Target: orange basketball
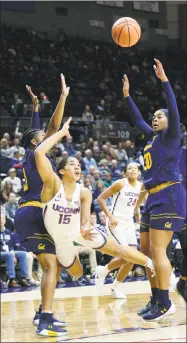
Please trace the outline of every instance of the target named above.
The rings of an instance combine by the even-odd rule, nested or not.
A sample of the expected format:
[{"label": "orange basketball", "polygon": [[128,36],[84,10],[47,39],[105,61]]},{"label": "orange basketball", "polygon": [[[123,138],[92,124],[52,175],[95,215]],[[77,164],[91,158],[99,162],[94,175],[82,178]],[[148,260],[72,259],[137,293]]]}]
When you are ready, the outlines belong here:
[{"label": "orange basketball", "polygon": [[132,18],[128,17],[124,17],[119,19],[113,24],[112,29],[112,37],[116,44],[117,44],[122,47],[130,47],[136,44],[139,40],[141,36],[141,30],[140,26],[137,21]]}]

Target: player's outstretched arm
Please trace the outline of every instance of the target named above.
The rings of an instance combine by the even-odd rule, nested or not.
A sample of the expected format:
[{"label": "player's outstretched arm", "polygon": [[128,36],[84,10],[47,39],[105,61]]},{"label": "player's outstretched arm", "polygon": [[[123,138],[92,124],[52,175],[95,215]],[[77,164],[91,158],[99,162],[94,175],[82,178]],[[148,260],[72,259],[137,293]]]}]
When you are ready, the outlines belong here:
[{"label": "player's outstretched arm", "polygon": [[54,178],[55,173],[54,173],[50,162],[46,155],[53,146],[60,140],[65,136],[69,134],[69,128],[71,120],[71,118],[69,118],[67,122],[64,125],[62,129],[53,135],[48,138],[44,141],[36,148],[35,153],[35,158],[38,171],[42,180],[44,184],[47,183],[51,183]]},{"label": "player's outstretched arm", "polygon": [[50,120],[46,134],[44,138],[44,140],[46,139],[58,131],[61,125],[62,120],[64,112],[65,105],[67,97],[69,94],[70,87],[67,87],[66,85],[65,78],[63,74],[61,74],[61,95],[58,103],[54,113],[53,114]]},{"label": "player's outstretched arm", "polygon": [[141,114],[139,110],[131,97],[129,93],[129,81],[127,75],[124,75],[123,82],[123,93],[127,103],[128,110],[131,116],[133,122],[135,126],[137,126],[141,131],[147,138],[151,136],[154,132],[150,126],[146,123]]},{"label": "player's outstretched arm", "polygon": [[33,129],[39,129],[40,131],[40,122],[39,109],[38,105],[39,107],[39,102],[37,96],[33,94],[33,93],[30,86],[26,85],[27,92],[28,92],[31,98],[33,105],[33,110],[31,119],[30,128]]},{"label": "player's outstretched arm", "polygon": [[81,234],[85,240],[90,240],[91,236],[91,227],[90,218],[91,210],[92,198],[92,194],[90,190],[88,188],[82,187],[81,190],[81,224],[80,222],[81,230]]},{"label": "player's outstretched arm", "polygon": [[116,227],[118,223],[117,219],[113,215],[109,210],[106,203],[106,199],[113,196],[113,195],[117,193],[121,190],[123,186],[122,187],[122,182],[121,180],[117,180],[108,188],[101,193],[97,199],[98,202],[102,210],[106,215],[109,219],[111,229],[112,228]]},{"label": "player's outstretched arm", "polygon": [[180,118],[177,105],[176,99],[173,91],[166,75],[163,67],[161,63],[158,59],[154,59],[155,63],[154,68],[156,76],[162,81],[163,86],[166,97],[167,104],[168,110],[168,129],[166,133],[167,138],[168,137],[175,138],[180,137]]}]

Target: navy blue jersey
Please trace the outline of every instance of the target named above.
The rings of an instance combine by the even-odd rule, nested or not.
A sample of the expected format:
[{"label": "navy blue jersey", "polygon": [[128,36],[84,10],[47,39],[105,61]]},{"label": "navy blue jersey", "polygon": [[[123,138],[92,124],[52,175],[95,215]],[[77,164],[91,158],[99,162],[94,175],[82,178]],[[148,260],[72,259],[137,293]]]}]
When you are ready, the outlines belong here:
[{"label": "navy blue jersey", "polygon": [[182,177],[180,169],[180,164],[182,149],[181,144],[181,140],[180,136],[174,140],[168,138],[166,130],[158,135],[154,135],[148,142],[144,149],[144,167],[145,173],[144,178],[144,182],[146,189],[150,189],[161,184],[169,182],[178,182],[182,181]]},{"label": "navy blue jersey", "polygon": [[152,128],[146,123],[137,107],[129,95],[126,99],[128,108],[132,119],[135,124],[147,138],[147,144],[144,150],[144,163],[145,175],[144,180],[145,188],[148,190],[162,184],[173,182],[182,182],[182,176],[180,172],[180,159],[182,151],[181,141],[180,118],[174,93],[168,80],[167,82],[162,82],[167,102],[167,110],[163,110],[168,119],[168,128],[160,133],[156,134]]},{"label": "navy blue jersey", "polygon": [[[22,204],[29,201],[41,201],[41,193],[43,185],[43,182],[38,172],[37,168],[34,154],[35,150],[29,150],[26,154],[25,160],[23,164],[23,172],[25,181],[24,188],[24,192],[19,203]],[[52,165],[53,170],[55,171],[55,167],[53,161],[48,157]]]}]

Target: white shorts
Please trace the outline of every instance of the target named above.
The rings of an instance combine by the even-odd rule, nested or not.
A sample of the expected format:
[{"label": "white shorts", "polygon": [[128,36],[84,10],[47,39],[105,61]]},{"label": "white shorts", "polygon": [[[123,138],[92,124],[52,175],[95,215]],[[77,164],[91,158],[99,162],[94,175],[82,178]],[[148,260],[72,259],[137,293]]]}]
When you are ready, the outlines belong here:
[{"label": "white shorts", "polygon": [[107,223],[107,231],[109,236],[113,238],[121,245],[127,246],[128,245],[133,246],[137,246],[137,241],[136,234],[135,225],[133,222],[129,222],[121,220],[121,218],[117,218],[119,223],[114,229],[110,229],[109,223]]},{"label": "white shorts", "polygon": [[107,242],[107,238],[100,231],[96,229],[92,230],[92,235],[93,239],[91,240],[86,240],[80,235],[77,236],[72,239],[66,239],[62,237],[58,239],[55,243],[56,250],[56,254],[57,258],[63,267],[67,269],[73,266],[77,256],[77,250],[76,246],[74,246],[73,242],[85,247],[89,247],[93,249],[99,249],[103,247],[106,243]]}]

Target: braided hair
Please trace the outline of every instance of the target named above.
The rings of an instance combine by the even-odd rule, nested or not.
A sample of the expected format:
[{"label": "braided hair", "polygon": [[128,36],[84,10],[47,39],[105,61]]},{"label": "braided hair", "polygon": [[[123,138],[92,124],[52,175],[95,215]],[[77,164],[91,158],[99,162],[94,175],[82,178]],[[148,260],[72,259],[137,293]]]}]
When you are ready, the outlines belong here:
[{"label": "braided hair", "polygon": [[24,148],[30,148],[32,145],[31,141],[36,137],[36,133],[38,133],[41,131],[38,129],[27,129],[24,133],[22,138],[22,142],[21,143]]}]

